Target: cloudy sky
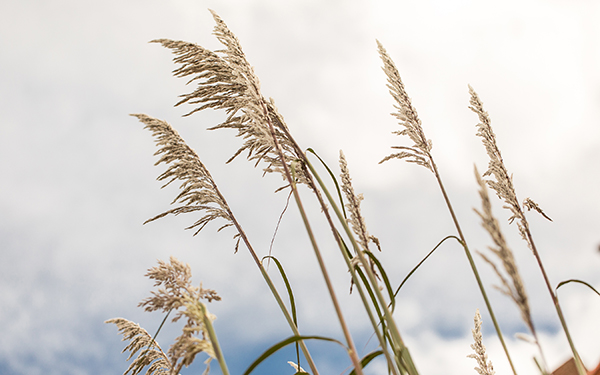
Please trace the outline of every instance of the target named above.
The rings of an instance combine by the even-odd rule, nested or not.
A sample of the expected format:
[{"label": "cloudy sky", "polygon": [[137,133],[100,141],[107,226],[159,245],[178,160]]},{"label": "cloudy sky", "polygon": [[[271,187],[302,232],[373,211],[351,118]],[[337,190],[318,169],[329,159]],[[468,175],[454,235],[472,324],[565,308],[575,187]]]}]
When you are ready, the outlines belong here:
[{"label": "cloudy sky", "polygon": [[[159,260],[174,255],[192,266],[195,281],[218,291],[224,299],[209,308],[218,316],[216,327],[232,373],[241,373],[260,352],[291,334],[245,248],[234,254],[231,230],[215,234],[216,223],[194,238],[183,229],[194,217],[168,218],[142,226],[147,219],[169,208],[177,187],[160,190],[152,137],[130,113],[145,113],[171,122],[205,162],[261,255],[266,255],[287,195],[272,192],[282,184],[279,176],[265,176],[241,157],[229,165],[223,164],[242,144],[233,132],[205,130],[223,120],[223,113],[209,112],[182,118],[191,108],[174,106],[178,96],[192,89],[170,74],[174,67],[169,51],[149,41],[158,38],[179,39],[218,49],[208,8],[215,10],[236,34],[261,80],[263,95],[273,98],[300,145],[314,148],[333,167],[340,149],[346,153],[356,190],[365,194],[363,209],[371,233],[380,238],[383,248],[381,257],[395,286],[442,237],[455,233],[434,179],[424,168],[398,161],[377,165],[393,146],[408,143],[390,132],[398,129],[376,49],[377,38],[393,57],[433,144],[433,153],[472,249],[485,250],[489,242],[471,208],[479,206],[472,165],[484,170],[488,161],[479,139],[474,136],[477,117],[468,108],[468,83],[474,87],[484,102],[520,198],[531,197],[554,219],[551,223],[532,213],[529,220],[552,283],[576,277],[600,288],[600,146],[600,5],[592,0],[446,1],[271,0],[229,1],[71,1],[0,0],[0,374],[117,374],[127,369],[117,328],[102,321],[122,315],[154,332],[163,316],[143,312],[135,305],[148,295],[153,284],[142,275]],[[498,374],[510,373],[462,250],[453,243],[441,248],[406,285],[398,297],[397,321],[421,374],[474,374],[475,361],[466,357],[470,352],[472,319],[478,307],[484,316],[484,341]],[[286,268],[298,299],[301,332],[342,338],[296,208],[291,206],[284,216],[272,249]],[[495,208],[515,254],[529,293],[534,317],[551,368],[569,359],[569,350],[532,255],[506,220],[509,215],[497,204]],[[588,368],[600,362],[600,298],[584,287],[570,284],[558,293],[576,344]],[[525,330],[515,306],[491,287],[498,281],[479,258],[478,263],[520,373],[535,373],[531,358],[535,348],[512,337]],[[325,230],[320,230],[322,245],[361,355],[375,347],[355,296],[347,296],[349,278]],[[322,373],[341,374],[350,363],[338,347],[318,344],[313,349]],[[292,374],[293,351],[286,351],[261,368],[263,373]],[[166,350],[178,328],[168,326],[158,338]],[[367,373],[386,373],[381,364],[374,364]],[[185,373],[202,372],[201,361]],[[319,210],[307,203],[316,217]]]}]

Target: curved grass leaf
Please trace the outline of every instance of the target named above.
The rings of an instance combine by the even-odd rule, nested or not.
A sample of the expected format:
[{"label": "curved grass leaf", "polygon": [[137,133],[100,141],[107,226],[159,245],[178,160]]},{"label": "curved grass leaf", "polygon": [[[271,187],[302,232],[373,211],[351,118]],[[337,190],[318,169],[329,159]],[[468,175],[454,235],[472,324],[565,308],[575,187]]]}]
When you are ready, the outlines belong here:
[{"label": "curved grass leaf", "polygon": [[[383,354],[383,351],[379,350],[367,354],[361,361],[361,364],[362,368],[365,368],[368,363],[369,363],[378,356]],[[349,375],[356,375],[354,370],[352,370]]]},{"label": "curved grass leaf", "polygon": [[344,218],[348,218],[345,210],[345,205],[344,205],[340,187],[335,176],[331,170],[328,166],[323,160],[312,148],[308,148],[306,152],[309,152],[316,156],[326,169],[327,170],[335,185],[338,195],[338,196],[344,217]]},{"label": "curved grass leaf", "polygon": [[[419,263],[414,267],[404,279],[399,286],[394,294],[394,297],[396,297],[402,287],[406,282],[419,267],[436,251],[438,247],[442,245],[442,243],[451,238],[455,238],[458,242],[462,244],[462,242],[458,237],[451,235],[450,235],[441,240]],[[392,312],[393,310],[393,305],[392,307]]]},{"label": "curved grass leaf", "polygon": [[374,262],[378,269],[381,275],[383,281],[386,287],[386,289],[390,298],[390,303],[392,307],[392,310],[395,303],[395,293],[394,293],[390,282],[386,272],[385,271],[381,263],[373,253],[369,251],[370,252],[366,252],[370,259]]},{"label": "curved grass leaf", "polygon": [[244,373],[244,375],[248,375],[261,363],[266,359],[282,348],[290,344],[303,340],[310,340],[312,339],[325,341],[334,342],[338,344],[347,350],[347,348],[339,341],[331,338],[320,336],[292,336],[285,339],[274,345],[268,349],[258,358],[252,363]]},{"label": "curved grass leaf", "polygon": [[568,279],[570,280],[563,281],[558,284],[555,290],[558,291],[558,288],[568,283],[574,282],[582,284],[588,287],[594,291],[594,292],[600,296],[600,292],[599,292],[593,287],[588,283],[581,280],[575,279]]},{"label": "curved grass leaf", "polygon": [[[273,256],[263,256],[263,261],[267,258],[274,261],[281,275],[287,290],[290,302],[292,318],[295,325],[298,327],[296,308],[295,301],[292,289],[286,274],[279,260]],[[298,343],[296,341],[296,348],[297,360],[296,362],[300,368],[300,359]]]}]

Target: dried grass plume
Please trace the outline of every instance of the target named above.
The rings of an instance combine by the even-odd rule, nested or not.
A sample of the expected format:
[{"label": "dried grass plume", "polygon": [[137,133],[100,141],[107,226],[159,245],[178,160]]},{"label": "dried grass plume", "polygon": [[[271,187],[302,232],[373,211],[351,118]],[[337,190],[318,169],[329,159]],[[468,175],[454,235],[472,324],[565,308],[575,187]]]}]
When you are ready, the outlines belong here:
[{"label": "dried grass plume", "polygon": [[477,308],[474,320],[474,324],[475,328],[472,331],[474,342],[471,346],[475,353],[466,357],[476,359],[478,366],[474,368],[479,375],[494,375],[495,373],[493,367],[492,362],[488,360],[486,349],[482,341],[481,324],[482,326],[481,316]]},{"label": "dried grass plume", "polygon": [[391,159],[404,159],[408,162],[412,162],[425,167],[433,171],[431,156],[432,142],[426,138],[419,118],[416,110],[413,106],[404,86],[397,69],[393,61],[381,43],[377,41],[379,53],[384,65],[382,69],[385,73],[388,79],[388,85],[389,91],[396,103],[394,106],[398,111],[391,114],[398,119],[399,123],[405,129],[393,132],[393,134],[402,135],[407,135],[413,142],[413,146],[408,147],[402,146],[393,146],[391,147],[402,151],[385,157],[380,163],[384,162]]},{"label": "dried grass plume", "polygon": [[157,291],[152,291],[152,296],[141,302],[139,306],[144,307],[146,311],[161,311],[165,313],[176,311],[173,322],[186,318],[182,332],[166,354],[147,332],[138,325],[125,319],[119,318],[106,321],[106,323],[115,323],[124,336],[123,341],[131,341],[123,351],[130,351],[129,361],[138,351],[139,354],[125,373],[135,375],[141,373],[148,366],[147,375],[175,375],[179,373],[183,366],[189,366],[200,352],[208,355],[207,364],[207,372],[210,360],[216,357],[212,343],[208,336],[206,325],[207,320],[213,321],[216,317],[208,312],[201,300],[212,301],[217,301],[221,299],[215,291],[191,285],[191,271],[189,266],[172,257],[169,263],[158,260],[158,266],[149,269],[146,276],[155,281],[154,287],[159,287]]},{"label": "dried grass plume", "polygon": [[[304,160],[304,155],[290,135],[288,128],[271,99],[267,101],[260,91],[260,84],[252,66],[248,62],[238,39],[229,29],[225,23],[215,12],[211,11],[216,24],[214,34],[225,48],[214,52],[193,43],[164,39],[152,40],[173,51],[174,62],[181,65],[174,72],[175,77],[189,77],[188,83],[194,83],[198,86],[190,93],[182,95],[182,99],[176,105],[187,103],[196,106],[188,115],[209,108],[225,110],[228,116],[224,122],[209,129],[237,129],[237,136],[244,140],[242,147],[227,161],[230,162],[243,152],[247,152],[247,158],[257,165],[262,161],[267,163],[264,173],[276,172],[281,173],[285,179],[283,164],[276,148],[276,140],[281,148],[285,162],[289,166],[294,160]],[[298,182],[307,183],[304,168],[297,171]]]}]

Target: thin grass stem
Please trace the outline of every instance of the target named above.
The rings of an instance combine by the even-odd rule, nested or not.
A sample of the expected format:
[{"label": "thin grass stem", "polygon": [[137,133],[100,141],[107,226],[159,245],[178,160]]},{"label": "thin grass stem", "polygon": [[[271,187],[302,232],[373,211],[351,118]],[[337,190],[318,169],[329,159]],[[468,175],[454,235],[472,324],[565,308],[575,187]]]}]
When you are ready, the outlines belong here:
[{"label": "thin grass stem", "polygon": [[[382,309],[391,334],[393,347],[396,352],[397,349],[397,355],[399,355],[402,366],[409,374],[414,375],[418,374],[415,366],[401,337],[391,313],[387,307],[387,303],[378,287],[373,288]],[[340,209],[320,178],[310,161],[306,159],[306,164],[310,170],[312,175],[314,175],[332,207],[350,240],[355,251],[360,261],[364,268],[370,283],[375,286],[377,285],[376,279],[370,267],[368,262],[354,238],[352,231],[349,227]]]},{"label": "thin grass stem", "polygon": [[198,303],[201,310],[203,318],[203,322],[207,331],[209,338],[212,344],[215,356],[219,364],[221,371],[223,375],[229,375],[229,373],[222,350],[221,350],[219,342],[215,331],[210,318],[208,317],[206,308],[203,303]]},{"label": "thin grass stem", "polygon": [[[333,304],[344,335],[349,348],[349,355],[356,371],[357,375],[363,375],[361,363],[351,335],[346,324],[342,311],[340,307],[334,290],[319,249],[303,206],[294,179],[286,162],[282,148],[277,138],[273,124],[270,118],[266,104],[261,99],[260,104],[267,120],[267,123],[277,152],[281,161],[284,172],[292,190],[296,202],[302,217],[306,229],[308,234],[324,278]],[[297,146],[291,135],[288,138],[294,142],[294,146]]]},{"label": "thin grass stem", "polygon": [[471,253],[469,249],[454,210],[445,189],[436,165],[431,156],[429,156],[430,158],[432,168],[437,181],[447,206],[461,241],[470,265],[489,313],[498,336],[514,375],[517,375],[516,369],[513,363],[497,320],[483,284]]},{"label": "thin grass stem", "polygon": [[579,375],[586,375],[587,373],[579,355],[576,349],[569,330],[561,307],[557,297],[552,287],[534,242],[528,227],[525,231],[531,245],[531,248],[541,271],[546,285],[550,294],[562,327],[574,357],[575,362]]},{"label": "thin grass stem", "polygon": [[[386,349],[386,342],[384,338],[377,328],[379,323],[376,321],[365,293],[359,281],[360,280],[349,256],[350,255],[338,232],[336,232],[336,238],[344,259],[358,291],[361,299],[378,340],[381,346],[384,355],[393,374],[398,375],[397,363],[391,358],[389,353]],[[321,188],[330,201],[330,203],[333,199],[329,191],[324,184],[320,176],[312,166],[312,164],[308,164],[312,174],[316,178]],[[381,314],[376,298],[372,291],[372,290],[377,288],[377,284],[368,290],[373,304],[379,314]],[[339,210],[339,207],[333,202],[335,209]],[[363,278],[363,282],[367,285],[367,281]]]}]

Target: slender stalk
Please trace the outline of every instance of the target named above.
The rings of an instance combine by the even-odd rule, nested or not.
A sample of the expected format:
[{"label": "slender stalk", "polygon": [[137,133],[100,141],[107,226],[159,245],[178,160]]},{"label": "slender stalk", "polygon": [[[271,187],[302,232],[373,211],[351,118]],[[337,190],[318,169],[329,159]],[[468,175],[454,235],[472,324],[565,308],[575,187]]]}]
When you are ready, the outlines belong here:
[{"label": "slender stalk", "polygon": [[340,307],[323,259],[310,225],[309,221],[300,198],[294,181],[291,180],[295,198],[305,226],[322,273],[335,310],[341,325],[343,333],[349,347],[349,353],[357,374],[362,374],[362,370],[360,362],[357,355],[357,351],[355,347],[344,318]]},{"label": "slender stalk", "polygon": [[[388,363],[390,369],[394,375],[399,375],[398,371],[397,363],[393,361],[386,347],[386,341],[378,329],[378,323],[375,319],[364,290],[361,284],[354,267],[342,243],[339,235],[336,231],[336,238],[343,257],[350,272],[357,290],[358,290],[361,299],[380,345]],[[311,167],[311,172],[319,183],[319,185],[327,197],[330,198],[331,194],[324,184],[318,173]],[[338,206],[330,199],[328,200],[339,210]],[[373,288],[377,288],[377,284]],[[373,301],[374,304],[378,302]]]},{"label": "slender stalk", "polygon": [[304,223],[324,278],[333,304],[344,335],[348,345],[348,351],[357,375],[363,375],[361,363],[358,357],[357,352],[350,333],[346,324],[334,290],[319,249],[304,209],[294,180],[284,157],[283,151],[275,133],[274,127],[270,118],[268,109],[263,101],[260,102],[269,127],[276,150],[280,157],[285,174],[293,193]]},{"label": "slender stalk", "polygon": [[370,283],[374,286],[374,290],[383,312],[392,338],[392,342],[394,349],[399,348],[399,354],[401,358],[401,362],[404,368],[411,374],[418,374],[406,347],[401,337],[391,313],[387,307],[387,303],[377,286],[377,282],[367,260],[355,240],[351,230],[343,216],[343,215],[333,198],[329,193],[310,161],[306,160],[306,164],[321,186],[345,231],[350,240],[359,259],[364,268]]},{"label": "slender stalk", "polygon": [[461,228],[449,198],[446,192],[436,165],[432,157],[429,155],[433,171],[455,226],[461,241],[470,265],[474,274],[481,293],[493,323],[499,339],[504,350],[514,375],[517,375],[517,373],[509,353],[500,328],[488,297],[473,258],[469,249]]},{"label": "slender stalk", "polygon": [[550,294],[562,327],[565,334],[574,357],[574,358],[579,375],[586,375],[586,372],[580,357],[576,349],[568,328],[566,321],[557,297],[552,287],[536,247],[528,227],[526,227],[525,230],[532,250],[543,276],[543,278]]},{"label": "slender stalk", "polygon": [[[239,234],[241,239],[246,246],[252,258],[259,269],[271,292],[274,297],[288,324],[296,336],[300,336],[300,333],[292,317],[270,277],[267,272],[252,246],[245,232],[235,217],[228,205],[225,205],[224,209],[226,210],[228,215]],[[299,341],[299,344],[305,357],[314,375],[320,375],[317,368],[304,341]],[[213,186],[215,192],[223,202],[227,202],[224,197],[216,185],[215,183]]]},{"label": "slender stalk", "polygon": [[203,303],[199,303],[200,309],[201,307],[203,317],[203,321],[209,336],[209,338],[212,344],[215,355],[219,363],[220,368],[223,375],[229,375],[229,373],[219,342],[210,318],[207,315],[207,311],[205,306]]},{"label": "slender stalk", "polygon": [[[241,226],[234,217],[232,212],[227,208],[229,214],[234,225],[238,231],[242,240],[248,249],[254,261],[259,269],[271,292],[284,315],[290,327],[295,335],[300,336],[300,333],[294,321],[281,297],[271,279],[256,253],[253,248]],[[304,341],[299,341],[299,344],[306,359],[314,375],[320,375]],[[215,189],[217,193],[223,198],[218,190]]]}]

